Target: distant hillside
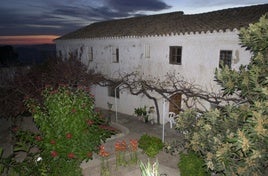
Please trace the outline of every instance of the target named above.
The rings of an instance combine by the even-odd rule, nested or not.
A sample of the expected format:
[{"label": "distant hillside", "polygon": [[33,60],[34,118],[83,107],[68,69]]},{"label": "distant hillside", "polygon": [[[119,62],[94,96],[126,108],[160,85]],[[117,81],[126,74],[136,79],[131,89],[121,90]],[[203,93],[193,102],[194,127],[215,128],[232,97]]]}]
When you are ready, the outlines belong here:
[{"label": "distant hillside", "polygon": [[28,65],[36,64],[44,62],[46,60],[51,57],[55,57],[56,55],[56,45],[54,44],[44,44],[42,45],[21,45],[13,46],[18,56],[19,61],[23,64]]}]

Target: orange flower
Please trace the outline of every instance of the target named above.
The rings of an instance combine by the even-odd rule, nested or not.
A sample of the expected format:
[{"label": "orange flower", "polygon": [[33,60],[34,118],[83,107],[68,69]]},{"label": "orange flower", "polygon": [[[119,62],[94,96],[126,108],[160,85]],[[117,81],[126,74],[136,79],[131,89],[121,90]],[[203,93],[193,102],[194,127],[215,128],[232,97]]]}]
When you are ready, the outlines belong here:
[{"label": "orange flower", "polygon": [[127,145],[124,139],[121,143],[121,149],[122,151],[126,151],[127,147]]},{"label": "orange flower", "polygon": [[99,155],[103,157],[108,157],[110,155],[107,151],[106,152],[104,147],[102,144],[100,147]]},{"label": "orange flower", "polygon": [[117,141],[115,144],[115,149],[116,151],[120,151],[121,149],[121,145],[120,141]]},{"label": "orange flower", "polygon": [[127,147],[127,145],[124,139],[122,142],[118,141],[115,143],[115,150],[118,151],[126,151]]},{"label": "orange flower", "polygon": [[130,142],[130,147],[131,151],[137,151],[138,147],[138,141],[133,139],[131,139]]}]

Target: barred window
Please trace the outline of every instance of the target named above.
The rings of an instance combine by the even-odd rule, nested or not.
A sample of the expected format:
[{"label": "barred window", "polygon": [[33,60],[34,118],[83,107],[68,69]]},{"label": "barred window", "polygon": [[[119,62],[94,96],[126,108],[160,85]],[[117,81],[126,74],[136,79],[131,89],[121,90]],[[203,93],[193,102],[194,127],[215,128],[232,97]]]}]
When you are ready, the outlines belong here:
[{"label": "barred window", "polygon": [[221,67],[226,65],[230,68],[231,68],[232,56],[232,51],[230,50],[221,50],[220,53],[219,63],[219,67],[221,68],[223,68]]},{"label": "barred window", "polygon": [[93,61],[93,47],[88,47],[88,61]]},{"label": "barred window", "polygon": [[115,63],[119,63],[119,48],[117,47],[113,47],[111,48],[112,52],[111,50],[112,54],[112,62]]}]

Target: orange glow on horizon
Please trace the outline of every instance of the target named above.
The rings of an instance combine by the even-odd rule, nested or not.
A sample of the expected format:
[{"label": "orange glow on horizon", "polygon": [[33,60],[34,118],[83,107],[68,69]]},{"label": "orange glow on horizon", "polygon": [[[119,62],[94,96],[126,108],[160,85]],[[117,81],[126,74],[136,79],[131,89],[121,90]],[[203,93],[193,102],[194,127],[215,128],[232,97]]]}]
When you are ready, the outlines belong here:
[{"label": "orange glow on horizon", "polygon": [[26,36],[0,36],[0,44],[3,45],[24,45],[41,44],[52,44],[54,43],[53,40],[61,36],[53,35],[28,35]]}]

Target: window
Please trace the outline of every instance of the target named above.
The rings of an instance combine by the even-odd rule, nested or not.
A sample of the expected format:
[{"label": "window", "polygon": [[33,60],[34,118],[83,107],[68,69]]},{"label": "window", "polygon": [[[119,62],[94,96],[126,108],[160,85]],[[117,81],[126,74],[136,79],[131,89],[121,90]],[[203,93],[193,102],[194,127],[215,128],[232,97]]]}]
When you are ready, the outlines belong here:
[{"label": "window", "polygon": [[112,47],[112,62],[115,63],[119,63],[119,48],[117,47]]},{"label": "window", "polygon": [[176,64],[181,65],[182,57],[182,47],[180,46],[170,46],[169,61],[170,64]]},{"label": "window", "polygon": [[93,47],[88,47],[88,61],[93,61]]},{"label": "window", "polygon": [[223,64],[225,66],[226,65],[230,68],[231,68],[232,56],[232,51],[230,50],[221,50],[220,52],[219,65],[219,66],[221,69]]},{"label": "window", "polygon": [[120,94],[118,93],[120,93],[119,88],[118,86],[109,86],[108,89],[108,96],[113,97],[120,98]]},{"label": "window", "polygon": [[150,58],[150,45],[149,44],[145,44],[144,48],[145,46],[144,51],[145,58]]}]

